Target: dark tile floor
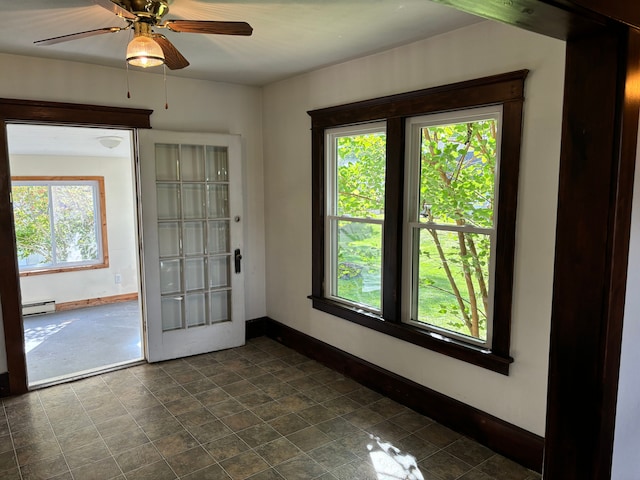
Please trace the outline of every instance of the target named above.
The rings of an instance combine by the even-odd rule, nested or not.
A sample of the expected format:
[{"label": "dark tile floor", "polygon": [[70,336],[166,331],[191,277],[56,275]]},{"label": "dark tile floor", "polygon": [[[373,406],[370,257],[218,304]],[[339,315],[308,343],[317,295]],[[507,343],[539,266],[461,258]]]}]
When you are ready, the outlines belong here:
[{"label": "dark tile floor", "polygon": [[112,478],[134,480],[196,479],[307,480],[313,479],[376,480],[533,480],[541,477],[462,436],[265,337],[250,341],[245,347],[151,365],[137,366],[37,391],[19,397],[3,399],[0,415],[0,478],[5,480],[22,479],[96,480]]}]

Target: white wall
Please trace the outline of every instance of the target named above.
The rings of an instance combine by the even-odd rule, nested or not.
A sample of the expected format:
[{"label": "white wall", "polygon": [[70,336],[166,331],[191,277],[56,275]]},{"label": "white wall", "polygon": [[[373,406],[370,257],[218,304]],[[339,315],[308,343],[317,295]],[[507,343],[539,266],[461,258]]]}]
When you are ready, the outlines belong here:
[{"label": "white wall", "polygon": [[633,197],[627,285],[624,316],[622,347],[620,365],[613,455],[612,480],[637,480],[640,476],[640,458],[638,454],[638,446],[640,442],[640,383],[638,379],[638,370],[640,363],[640,349],[637,344],[640,340],[640,297],[638,293],[640,289],[640,168],[638,164],[640,160],[640,141],[638,147]]},{"label": "white wall", "polygon": [[[162,75],[130,69],[131,99],[127,99],[127,92],[125,70],[78,63],[0,54],[1,73],[0,78],[0,97],[152,109],[151,124],[156,129],[180,131],[194,131],[238,134],[242,135],[245,164],[245,235],[243,259],[245,269],[246,315],[248,319],[262,317],[266,314],[265,288],[263,168],[262,155],[262,92],[260,88],[172,77],[167,78],[169,109],[164,110],[164,92]],[[5,350],[0,341],[0,371],[7,371]]]},{"label": "white wall", "polygon": [[[269,317],[354,355],[540,435],[544,434],[550,322],[564,62],[564,43],[496,23],[484,22],[396,49],[326,68],[267,86],[264,93],[264,113],[267,286],[267,313]],[[511,354],[515,359],[509,376],[504,376],[396,339],[313,309],[307,297],[311,292],[311,151],[309,110],[511,71],[529,68],[526,90],[517,229]]]},{"label": "white wall", "polygon": [[[54,300],[58,303],[97,298],[138,292],[137,260],[136,256],[137,242],[135,220],[136,210],[134,192],[133,165],[130,158],[91,157],[70,157],[11,155],[10,160],[12,176],[104,176],[107,235],[107,245],[109,257],[109,267],[41,275],[23,276],[20,280],[22,304],[45,300]],[[121,274],[121,284],[115,284],[115,274]]]}]

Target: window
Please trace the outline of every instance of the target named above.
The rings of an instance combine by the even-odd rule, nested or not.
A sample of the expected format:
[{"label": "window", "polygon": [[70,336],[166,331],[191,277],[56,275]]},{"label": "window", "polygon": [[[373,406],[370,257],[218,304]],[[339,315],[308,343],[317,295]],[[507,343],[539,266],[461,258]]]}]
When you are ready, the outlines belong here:
[{"label": "window", "polygon": [[409,292],[403,321],[455,339],[485,346],[490,345],[492,322],[488,321],[491,317],[493,266],[495,250],[495,197],[499,155],[498,138],[501,127],[499,106],[412,118],[407,121],[407,194],[404,229],[408,255],[405,259],[405,292]]},{"label": "window", "polygon": [[12,195],[18,262],[21,275],[30,275],[44,273],[54,273],[73,269],[104,268],[108,266],[108,260],[106,236],[106,220],[104,204],[104,177],[12,177]]},{"label": "window", "polygon": [[524,82],[526,70],[425,90],[309,112],[312,119],[313,197],[313,256],[312,301],[315,308],[424,347],[507,375],[513,360],[509,354],[515,227]]}]

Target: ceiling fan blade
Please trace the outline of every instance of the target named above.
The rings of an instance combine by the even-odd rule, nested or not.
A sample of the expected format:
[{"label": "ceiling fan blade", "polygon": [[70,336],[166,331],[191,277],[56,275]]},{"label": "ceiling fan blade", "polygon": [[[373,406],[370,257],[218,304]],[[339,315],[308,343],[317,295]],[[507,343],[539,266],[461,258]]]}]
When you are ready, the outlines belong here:
[{"label": "ceiling fan blade", "polygon": [[135,20],[137,17],[132,13],[118,5],[114,3],[110,0],[93,0],[94,3],[102,7],[123,18],[131,20]]},{"label": "ceiling fan blade", "polygon": [[253,29],[248,23],[244,22],[211,21],[189,20],[168,20],[160,27],[166,27],[173,31],[180,32],[231,35],[241,35],[248,36],[252,34]]},{"label": "ceiling fan blade", "polygon": [[160,34],[153,34],[153,38],[161,48],[165,56],[165,63],[168,68],[172,70],[182,69],[188,66],[189,62],[165,36]]},{"label": "ceiling fan blade", "polygon": [[80,39],[107,33],[114,33],[119,31],[124,30],[129,27],[120,28],[122,27],[107,27],[105,28],[97,29],[65,35],[36,41],[35,40],[34,44],[39,45],[51,45],[71,40]]}]

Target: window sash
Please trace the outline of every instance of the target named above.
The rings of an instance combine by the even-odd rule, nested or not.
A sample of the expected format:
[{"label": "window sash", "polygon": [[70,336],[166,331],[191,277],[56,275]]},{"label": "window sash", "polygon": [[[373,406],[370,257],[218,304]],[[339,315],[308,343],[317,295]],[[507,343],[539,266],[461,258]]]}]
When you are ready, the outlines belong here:
[{"label": "window sash", "polygon": [[[384,248],[384,211],[381,217],[341,215],[338,214],[338,167],[337,140],[342,137],[352,137],[361,135],[386,133],[386,122],[372,122],[366,124],[341,127],[327,130],[325,135],[326,163],[326,200],[327,198],[325,221],[325,291],[327,297],[351,307],[360,309],[378,315],[382,314],[382,295],[384,288],[383,282],[384,260],[383,252]],[[338,226],[341,221],[370,225],[380,226],[381,234],[380,255],[381,259],[380,272],[380,282],[379,309],[374,305],[359,302],[340,296],[338,287],[339,281],[338,268],[339,270],[338,252],[339,230]],[[386,169],[386,154],[385,156],[385,171]]]},{"label": "window sash", "polygon": [[[402,322],[434,334],[484,348],[488,348],[492,345],[494,326],[495,266],[496,236],[498,217],[500,154],[502,123],[502,106],[498,105],[450,112],[411,117],[406,120],[406,159],[404,213],[404,251],[408,253],[403,257],[403,294],[401,308],[401,318]],[[497,124],[496,133],[496,158],[493,187],[493,228],[479,227],[470,224],[460,225],[445,223],[420,221],[420,201],[422,129],[429,127],[473,122],[483,120],[495,120]],[[490,249],[488,275],[488,310],[486,313],[486,334],[484,339],[475,337],[419,320],[419,287],[420,231],[429,229],[437,231],[473,233],[487,235],[490,240]]]}]

